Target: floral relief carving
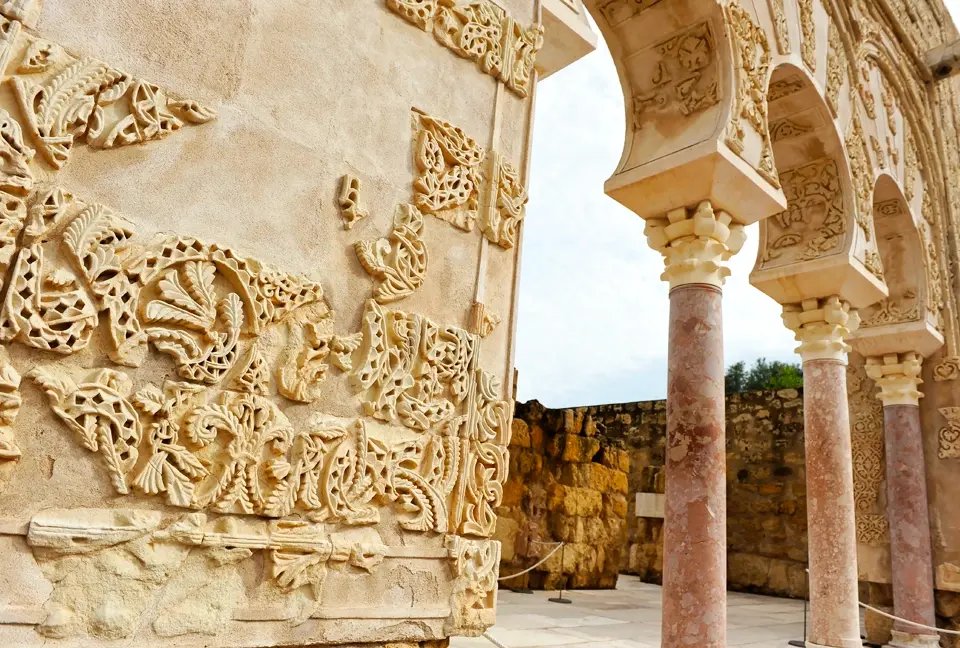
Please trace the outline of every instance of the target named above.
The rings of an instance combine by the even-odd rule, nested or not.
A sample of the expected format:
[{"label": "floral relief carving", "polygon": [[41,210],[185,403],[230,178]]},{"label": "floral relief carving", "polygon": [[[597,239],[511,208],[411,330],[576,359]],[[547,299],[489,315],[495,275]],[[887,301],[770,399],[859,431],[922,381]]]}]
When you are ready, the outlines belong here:
[{"label": "floral relief carving", "polygon": [[878,279],[883,282],[884,276],[881,258],[879,253],[874,249],[868,249],[864,251],[864,258],[863,263],[865,268]]},{"label": "floral relief carving", "polygon": [[845,138],[845,146],[849,161],[853,182],[856,209],[853,216],[868,243],[872,240],[872,199],[874,180],[874,171],[866,150],[866,143],[859,117],[855,112]]},{"label": "floral relief carving", "polygon": [[93,58],[76,58],[44,41],[31,41],[24,60],[18,68],[20,74],[10,79],[31,135],[40,146],[39,151],[47,162],[57,169],[65,164],[76,141],[84,142],[96,148],[109,148],[160,139],[188,124],[201,124],[214,119],[215,112],[193,101],[171,96],[154,84],[133,77]]},{"label": "floral relief carving", "polygon": [[455,577],[454,589],[451,598],[452,614],[445,629],[449,633],[454,634],[481,631],[495,622],[494,611],[501,550],[499,542],[490,540],[469,540],[456,536],[448,536],[445,541],[451,557],[450,567]]},{"label": "floral relief carving", "polygon": [[860,322],[863,328],[887,325],[897,323],[916,321],[920,320],[920,306],[916,299],[916,293],[909,289],[900,297],[893,297],[882,300],[872,307],[872,311]]},{"label": "floral relief carving", "polygon": [[946,419],[947,425],[939,429],[939,440],[938,455],[940,459],[956,458],[960,458],[960,407],[943,407],[939,409],[940,414]]},{"label": "floral relief carving", "polygon": [[0,359],[0,462],[8,461],[17,459],[21,456],[21,452],[15,440],[15,433],[13,427],[22,403],[20,392],[21,377],[9,360],[4,357]]},{"label": "floral relief carving", "polygon": [[[839,174],[836,162],[828,157],[785,172],[781,175],[784,192],[788,203],[787,210],[775,215],[768,224],[770,231],[766,248],[763,253],[765,262],[777,259],[787,250],[805,243],[804,248],[797,258],[802,261],[819,257],[837,248],[847,231]],[[807,235],[814,232],[814,236]]]},{"label": "floral relief carving", "polygon": [[476,62],[483,72],[501,81],[517,95],[525,98],[529,92],[536,54],[543,45],[543,26],[538,23],[525,28],[516,21],[500,6],[487,0],[385,0],[388,8],[424,31],[432,32],[437,41],[462,57]]},{"label": "floral relief carving", "polygon": [[699,112],[719,103],[719,74],[715,40],[708,22],[704,21],[673,35],[653,47],[659,57],[649,82],[642,90],[634,95],[634,123],[636,128],[641,128],[657,115],[676,113],[686,116]]},{"label": "floral relief carving", "polygon": [[[775,37],[779,54],[789,54],[791,50],[788,22],[785,11],[785,0],[768,0],[769,8],[773,23]],[[771,96],[770,101],[774,100]]]},{"label": "floral relief carving", "polygon": [[773,102],[800,91],[804,88],[804,82],[798,75],[793,75],[776,81],[772,81],[769,85],[767,95],[768,101]]},{"label": "floral relief carving", "polygon": [[835,117],[839,114],[839,107],[840,91],[848,77],[848,58],[838,29],[834,20],[830,20],[828,31],[828,47],[826,89],[826,99],[829,107]]},{"label": "floral relief carving", "polygon": [[[732,118],[725,131],[725,142],[733,151],[754,167],[761,176],[777,189],[781,187],[774,162],[773,151],[768,128],[766,89],[771,57],[769,44],[764,31],[747,11],[735,2],[726,5],[724,12],[728,27],[733,32],[736,85]],[[745,156],[745,125],[750,125],[762,141],[758,161],[752,161]]]},{"label": "floral relief carving", "polygon": [[852,418],[851,432],[854,482],[854,495],[857,524],[857,536],[859,543],[876,544],[886,539],[886,519],[884,515],[876,515],[875,511],[884,477],[883,409],[879,400],[873,396],[875,391],[862,366],[849,365],[847,369],[848,383],[848,397]]},{"label": "floral relief carving", "polygon": [[471,330],[482,337],[486,337],[491,334],[502,321],[501,317],[489,311],[482,302],[474,302],[471,312]]},{"label": "floral relief carving", "polygon": [[813,132],[813,128],[809,125],[794,120],[790,118],[785,118],[770,124],[770,133],[772,142],[776,142],[808,134]]},{"label": "floral relief carving", "polygon": [[798,0],[799,13],[802,37],[801,46],[801,57],[805,66],[811,71],[815,73],[817,68],[816,61],[816,52],[817,48],[816,37],[816,27],[814,17],[814,13],[813,0]]},{"label": "floral relief carving", "polygon": [[355,245],[355,251],[363,269],[377,281],[374,297],[379,303],[384,304],[400,300],[416,291],[423,283],[427,268],[427,251],[425,243],[421,237],[424,225],[422,215],[414,205],[407,204],[399,206],[394,217],[393,229],[388,238],[382,238],[375,241],[358,241]]}]

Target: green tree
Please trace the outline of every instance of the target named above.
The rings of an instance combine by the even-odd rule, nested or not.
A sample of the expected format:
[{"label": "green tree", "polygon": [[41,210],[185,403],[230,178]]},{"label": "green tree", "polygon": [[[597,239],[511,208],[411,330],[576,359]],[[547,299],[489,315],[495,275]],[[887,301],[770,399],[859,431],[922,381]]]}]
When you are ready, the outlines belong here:
[{"label": "green tree", "polygon": [[769,362],[764,358],[759,358],[748,371],[744,362],[739,362],[732,365],[726,371],[726,394],[747,391],[764,390],[802,387],[803,383],[802,369],[799,364],[776,361]]}]

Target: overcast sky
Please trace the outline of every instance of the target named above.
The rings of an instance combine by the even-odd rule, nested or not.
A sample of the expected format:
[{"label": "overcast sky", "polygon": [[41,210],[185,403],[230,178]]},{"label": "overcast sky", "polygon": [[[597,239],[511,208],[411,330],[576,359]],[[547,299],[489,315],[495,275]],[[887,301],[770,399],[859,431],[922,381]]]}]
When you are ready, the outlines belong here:
[{"label": "overcast sky", "polygon": [[[641,219],[603,194],[603,184],[619,162],[625,130],[622,92],[611,57],[601,39],[597,51],[538,84],[529,204],[525,218],[516,361],[519,374],[518,401],[537,399],[551,407],[660,399],[665,397],[668,308],[667,285],[658,279],[663,267],[661,255],[647,246]],[[759,357],[796,362],[794,337],[782,324],[779,305],[747,283],[757,254],[758,225],[749,226],[746,246],[729,262],[732,273],[724,288],[723,312],[726,365],[739,361],[751,363]],[[947,5],[955,17],[960,0],[948,0]]]}]

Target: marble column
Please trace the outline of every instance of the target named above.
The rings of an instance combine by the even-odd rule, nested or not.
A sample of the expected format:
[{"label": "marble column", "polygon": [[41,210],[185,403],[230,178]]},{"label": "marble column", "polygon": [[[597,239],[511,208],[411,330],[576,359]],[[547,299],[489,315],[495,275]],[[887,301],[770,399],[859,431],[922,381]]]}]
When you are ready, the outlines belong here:
[{"label": "marble column", "polygon": [[707,201],[691,212],[684,208],[670,212],[665,219],[648,219],[646,231],[650,245],[664,254],[666,270],[661,277],[670,283],[670,317],[668,351],[666,487],[664,534],[662,648],[726,648],[726,512],[724,370],[721,301],[723,281],[730,271],[721,264],[739,250],[745,239],[742,225],[732,225],[729,214],[715,212]]},{"label": "marble column", "polygon": [[812,299],[784,307],[783,322],[793,331],[800,346],[796,349],[803,361],[804,391],[804,412],[808,522],[808,542],[811,618],[807,641],[807,647],[858,648],[862,646],[859,625],[857,556],[851,442],[845,367],[850,348],[844,341],[859,324],[858,315],[836,296],[823,299]]},{"label": "marble column", "polygon": [[[911,352],[867,359],[866,372],[880,387],[878,397],[883,404],[886,464],[887,510],[890,538],[892,578],[895,616],[932,627],[936,626],[930,531],[919,405],[919,389],[922,358]],[[900,621],[894,621],[891,648],[915,648],[940,646],[937,633]]]}]

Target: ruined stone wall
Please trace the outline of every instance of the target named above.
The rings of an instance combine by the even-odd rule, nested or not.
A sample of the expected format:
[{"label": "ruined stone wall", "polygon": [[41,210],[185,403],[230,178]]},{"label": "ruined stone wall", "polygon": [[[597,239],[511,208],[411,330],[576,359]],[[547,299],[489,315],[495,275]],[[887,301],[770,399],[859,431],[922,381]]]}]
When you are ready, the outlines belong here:
[{"label": "ruined stone wall", "polygon": [[[535,541],[571,541],[564,571],[555,559],[516,583],[550,587],[566,581],[568,587],[610,587],[618,571],[636,574],[648,582],[662,582],[663,517],[636,517],[637,493],[658,495],[664,492],[665,401],[652,401],[558,410],[545,409],[536,401],[518,406],[511,449],[511,470],[499,516],[497,537],[503,542],[501,570],[504,575],[532,564],[549,549]],[[806,523],[802,396],[797,389],[731,395],[727,400],[728,564],[730,589],[802,597],[806,592]]]},{"label": "ruined stone wall", "polygon": [[568,588],[614,588],[620,568],[622,553],[625,549],[629,458],[622,441],[602,435],[604,419],[591,414],[592,408],[550,410],[534,401],[517,406],[510,448],[510,471],[498,517],[496,538],[502,542],[501,576],[516,573],[535,563],[560,540],[568,544],[537,570],[503,583],[509,587],[555,588],[562,585]]}]

